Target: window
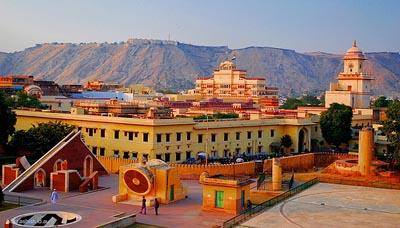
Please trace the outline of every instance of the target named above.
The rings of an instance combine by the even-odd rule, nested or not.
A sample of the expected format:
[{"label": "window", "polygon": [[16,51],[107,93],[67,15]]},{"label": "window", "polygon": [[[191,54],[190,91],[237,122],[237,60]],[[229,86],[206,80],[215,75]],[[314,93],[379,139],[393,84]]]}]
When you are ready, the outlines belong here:
[{"label": "window", "polygon": [[128,132],[128,139],[131,141],[133,141],[133,132]]},{"label": "window", "polygon": [[187,132],[186,136],[188,137],[186,137],[189,142],[191,139],[191,132]]},{"label": "window", "polygon": [[132,159],[136,160],[137,158],[138,153],[136,152],[132,152]]},{"label": "window", "polygon": [[166,135],[166,142],[170,142],[170,135],[172,134],[168,133]]},{"label": "window", "polygon": [[102,139],[103,138],[105,137],[105,129],[101,129],[100,131]]},{"label": "window", "polygon": [[215,142],[216,140],[216,134],[211,134],[211,142]]},{"label": "window", "polygon": [[114,133],[114,137],[115,139],[119,139],[119,130],[115,130]]},{"label": "window", "polygon": [[271,129],[270,133],[271,137],[274,137],[274,129]]},{"label": "window", "polygon": [[144,158],[147,162],[148,158],[148,154],[143,154],[143,160]]},{"label": "window", "polygon": [[166,153],[165,156],[165,162],[170,162],[170,153]]},{"label": "window", "polygon": [[236,132],[236,140],[240,140],[240,132]]},{"label": "window", "polygon": [[229,140],[228,137],[229,139],[229,134],[228,133],[224,133],[224,141],[228,141]]},{"label": "window", "polygon": [[176,132],[176,141],[181,141],[181,137],[182,133],[178,132],[177,134]]},{"label": "window", "polygon": [[247,138],[250,139],[251,139],[252,135],[251,133],[253,132],[249,131],[247,133]]},{"label": "window", "polygon": [[247,147],[247,154],[251,154],[251,150],[252,148],[251,147]]},{"label": "window", "polygon": [[126,159],[130,158],[129,157],[129,152],[125,151],[123,154],[123,158]]},{"label": "window", "polygon": [[186,159],[192,158],[191,157],[191,151],[186,151]]},{"label": "window", "polygon": [[181,160],[181,152],[176,152],[176,159],[174,160],[179,161]]},{"label": "window", "polygon": [[156,154],[156,159],[158,159],[162,160],[162,155],[160,154]]},{"label": "window", "polygon": [[229,150],[225,149],[224,152],[224,157],[228,157],[228,154]]},{"label": "window", "polygon": [[114,150],[113,156],[117,158],[119,157],[119,150]]},{"label": "window", "polygon": [[78,131],[81,131],[82,129],[82,127],[78,127]]},{"label": "window", "polygon": [[105,148],[100,148],[100,156],[105,156]]},{"label": "window", "polygon": [[241,148],[240,150],[240,148],[236,148],[235,151],[236,155],[239,155],[240,153]]},{"label": "window", "polygon": [[93,128],[89,128],[88,130],[89,136],[93,136]]},{"label": "window", "polygon": [[143,142],[148,142],[148,139],[149,133],[143,133]]},{"label": "window", "polygon": [[202,143],[203,141],[203,136],[204,135],[200,134],[198,136],[198,143]]},{"label": "window", "polygon": [[258,133],[258,138],[262,138],[262,130],[259,130]]},{"label": "window", "polygon": [[92,147],[92,152],[95,156],[97,153],[97,147]]},{"label": "window", "polygon": [[137,138],[138,136],[138,132],[134,132],[134,137]]},{"label": "window", "polygon": [[315,126],[315,132],[319,131],[318,130],[318,126]]},{"label": "window", "polygon": [[158,143],[162,141],[162,134],[156,134],[156,140]]}]

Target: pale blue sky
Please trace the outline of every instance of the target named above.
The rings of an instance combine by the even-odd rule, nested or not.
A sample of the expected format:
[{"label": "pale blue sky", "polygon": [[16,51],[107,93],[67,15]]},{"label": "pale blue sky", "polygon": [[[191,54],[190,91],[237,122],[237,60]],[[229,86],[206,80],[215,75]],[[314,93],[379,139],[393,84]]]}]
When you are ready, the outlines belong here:
[{"label": "pale blue sky", "polygon": [[29,0],[10,1],[0,0],[0,51],[10,52],[30,47],[37,43],[52,42],[105,42],[124,41],[130,37],[160,39],[168,39],[169,33],[171,39],[198,45],[209,45],[213,46],[226,45],[230,48],[243,48],[249,46],[266,46],[293,49],[300,52],[319,51],[341,53],[351,45],[353,39],[357,39],[359,44],[364,51],[400,51],[400,1],[378,0],[278,0],[274,1],[266,0],[196,0],[133,0],[129,1],[115,0]]}]

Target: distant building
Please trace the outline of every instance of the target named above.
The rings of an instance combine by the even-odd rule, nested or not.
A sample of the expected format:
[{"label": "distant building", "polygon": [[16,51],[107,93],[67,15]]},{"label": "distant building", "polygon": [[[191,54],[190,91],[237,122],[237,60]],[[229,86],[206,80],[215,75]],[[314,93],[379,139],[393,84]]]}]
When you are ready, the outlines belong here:
[{"label": "distant building", "polygon": [[53,81],[39,80],[35,80],[33,84],[39,87],[40,87],[43,92],[43,95],[46,96],[56,96],[60,95],[60,89],[59,85],[55,82]]},{"label": "distant building", "polygon": [[195,94],[210,98],[211,97],[226,99],[241,99],[256,98],[255,102],[262,104],[264,106],[269,106],[276,107],[279,105],[278,100],[278,89],[274,87],[266,87],[266,82],[265,78],[259,77],[247,77],[247,71],[236,69],[236,65],[231,61],[226,61],[221,63],[218,69],[214,71],[213,76],[207,77],[201,77],[196,80],[196,86],[193,92]]},{"label": "distant building", "polygon": [[344,104],[353,108],[354,109],[368,109],[370,102],[370,96],[372,95],[371,88],[371,80],[373,80],[369,75],[365,73],[364,66],[365,57],[361,50],[357,46],[356,41],[354,41],[353,46],[349,49],[347,51],[343,58],[343,62],[344,66],[343,72],[339,73],[337,79],[337,83],[331,83],[329,91],[326,91],[325,100],[325,107],[329,108],[332,103],[337,103]]},{"label": "distant building", "polygon": [[8,93],[14,93],[17,91],[23,90],[26,87],[34,84],[33,77],[34,76],[28,75],[9,75],[7,76],[0,76],[0,90],[2,90]]},{"label": "distant building", "polygon": [[88,81],[84,87],[85,90],[94,91],[113,91],[122,88],[122,86],[118,84],[108,84],[102,81],[98,80],[94,81]]}]

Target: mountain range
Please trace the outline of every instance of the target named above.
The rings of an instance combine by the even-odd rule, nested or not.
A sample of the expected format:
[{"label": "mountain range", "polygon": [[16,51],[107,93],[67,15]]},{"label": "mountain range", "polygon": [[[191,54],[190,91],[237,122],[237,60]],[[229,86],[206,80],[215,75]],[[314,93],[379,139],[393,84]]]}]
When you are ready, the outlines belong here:
[{"label": "mountain range", "polygon": [[[126,85],[140,83],[159,89],[183,90],[193,88],[196,77],[211,75],[221,62],[234,56],[238,68],[247,71],[249,76],[266,77],[267,85],[280,87],[280,95],[291,96],[300,95],[306,92],[318,94],[329,87],[329,82],[334,81],[337,75],[343,68],[341,55],[318,52],[306,53],[299,53],[293,50],[268,47],[250,47],[239,49],[230,49],[226,46],[198,46],[172,41],[167,41],[140,39],[130,39],[126,42],[112,43],[83,43],[79,44],[65,43],[51,43],[39,44],[21,51],[10,53],[0,52],[0,75],[21,74],[33,75],[38,80],[53,80],[60,84],[81,83],[92,80],[102,80],[106,82],[119,83]],[[366,70],[376,80],[372,81],[374,94],[396,97],[400,95],[400,54],[393,52],[374,52],[365,54],[368,59],[364,65]]]}]

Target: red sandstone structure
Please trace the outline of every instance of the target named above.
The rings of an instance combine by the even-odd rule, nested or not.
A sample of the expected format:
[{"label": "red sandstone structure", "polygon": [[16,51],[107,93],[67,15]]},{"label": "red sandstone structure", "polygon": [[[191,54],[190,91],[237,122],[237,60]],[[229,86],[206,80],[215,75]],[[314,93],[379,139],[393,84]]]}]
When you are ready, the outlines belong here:
[{"label": "red sandstone structure", "polygon": [[81,132],[72,132],[62,140],[31,166],[24,157],[17,159],[16,164],[7,165],[3,165],[2,169],[3,173],[3,185],[6,185],[3,191],[14,192],[20,192],[32,189],[45,187],[56,190],[66,192],[77,190],[84,192],[90,189],[96,189],[98,186],[98,175],[108,174],[106,170],[103,166],[91,152],[82,140]]}]

